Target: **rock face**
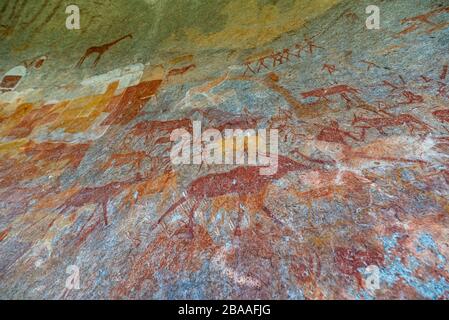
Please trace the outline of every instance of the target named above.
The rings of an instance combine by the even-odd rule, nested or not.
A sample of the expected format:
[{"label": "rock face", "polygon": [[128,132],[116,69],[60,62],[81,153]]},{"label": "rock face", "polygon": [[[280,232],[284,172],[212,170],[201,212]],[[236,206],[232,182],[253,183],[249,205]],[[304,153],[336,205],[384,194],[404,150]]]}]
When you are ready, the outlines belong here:
[{"label": "rock face", "polygon": [[[391,1],[267,1],[165,1],[161,0],[78,2],[81,12],[81,30],[66,30],[65,1],[16,1],[0,2],[0,68],[2,88],[0,95],[0,298],[89,299],[361,299],[448,298],[449,288],[449,161],[449,4],[442,1],[395,0]],[[170,156],[176,143],[169,138],[178,128],[194,140],[198,122],[203,130],[214,128],[223,133],[227,129],[267,129],[267,141],[277,131],[278,150],[269,149],[278,161],[275,173],[262,175],[259,166],[234,163],[224,164],[196,162],[199,150],[191,147],[192,164],[175,164]],[[365,25],[367,5],[380,7],[380,30],[369,30]],[[246,151],[226,144],[219,153]],[[248,136],[247,144],[264,141],[260,136]],[[234,141],[222,135],[218,144]],[[202,150],[211,145],[203,141]]]}]

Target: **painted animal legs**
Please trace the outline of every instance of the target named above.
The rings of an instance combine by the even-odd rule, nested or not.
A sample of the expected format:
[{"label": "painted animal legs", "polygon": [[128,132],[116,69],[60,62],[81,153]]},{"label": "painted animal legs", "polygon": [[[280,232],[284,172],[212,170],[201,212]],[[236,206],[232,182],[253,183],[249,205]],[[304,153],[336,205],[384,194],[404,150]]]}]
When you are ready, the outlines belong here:
[{"label": "painted animal legs", "polygon": [[156,228],[165,218],[167,216],[171,213],[178,207],[182,204],[187,200],[185,197],[182,197],[176,202],[160,217],[155,225],[151,228],[152,230]]},{"label": "painted animal legs", "polygon": [[102,210],[104,222],[106,226],[108,225],[108,221],[107,208],[107,201],[105,201],[101,203],[102,207]]},{"label": "painted animal legs", "polygon": [[189,233],[188,235],[189,239],[193,239],[194,237],[194,216],[195,212],[198,207],[200,203],[200,201],[196,199],[189,213],[189,218],[188,225]]}]

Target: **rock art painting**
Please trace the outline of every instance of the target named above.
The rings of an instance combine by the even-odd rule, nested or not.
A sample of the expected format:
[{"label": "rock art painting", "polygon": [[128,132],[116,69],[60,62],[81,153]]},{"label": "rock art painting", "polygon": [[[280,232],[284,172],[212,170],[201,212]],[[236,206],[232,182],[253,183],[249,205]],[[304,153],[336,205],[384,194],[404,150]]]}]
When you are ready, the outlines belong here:
[{"label": "rock art painting", "polygon": [[[0,299],[362,299],[449,299],[449,2],[441,0],[361,0],[197,1],[139,0],[71,1],[80,8],[80,28],[66,29],[65,1],[0,0]],[[267,148],[256,154],[277,160],[273,174],[260,174],[266,165],[236,162],[205,161],[207,152],[220,160],[230,153],[250,158],[252,142],[260,148],[267,142]],[[380,8],[379,28],[368,28],[366,8],[372,4]],[[174,149],[188,152],[187,162],[174,162]],[[224,135],[228,129],[246,132],[240,146],[236,137]],[[203,132],[208,132],[219,147],[212,152]],[[68,280],[75,269],[79,276],[73,284]],[[173,133],[189,138],[180,144]],[[203,136],[196,134],[200,123]]]}]

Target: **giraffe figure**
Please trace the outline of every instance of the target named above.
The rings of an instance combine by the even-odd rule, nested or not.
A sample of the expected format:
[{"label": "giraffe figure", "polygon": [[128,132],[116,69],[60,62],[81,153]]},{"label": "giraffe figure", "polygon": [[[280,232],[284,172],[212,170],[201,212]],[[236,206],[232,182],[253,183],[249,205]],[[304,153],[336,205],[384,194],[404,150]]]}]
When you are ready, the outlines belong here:
[{"label": "giraffe figure", "polygon": [[88,48],[77,64],[78,69],[83,64],[86,58],[94,53],[98,53],[98,55],[95,61],[94,62],[94,66],[96,66],[104,53],[119,42],[127,38],[133,39],[131,38],[133,38],[132,34],[128,34],[116,40],[106,44],[104,44],[100,46],[96,46]]}]

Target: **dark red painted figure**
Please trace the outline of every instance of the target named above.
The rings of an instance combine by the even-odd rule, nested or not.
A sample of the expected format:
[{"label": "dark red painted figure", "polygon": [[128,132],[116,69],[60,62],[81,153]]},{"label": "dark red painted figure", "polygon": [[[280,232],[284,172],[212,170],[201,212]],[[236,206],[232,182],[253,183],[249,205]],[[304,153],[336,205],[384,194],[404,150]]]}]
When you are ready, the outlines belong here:
[{"label": "dark red painted figure", "polygon": [[[271,176],[259,175],[261,167],[257,166],[251,166],[239,167],[228,172],[215,174],[210,174],[199,178],[195,180],[190,184],[182,197],[177,201],[161,216],[153,227],[155,228],[171,213],[184,203],[190,200],[194,201],[189,213],[188,237],[193,239],[193,218],[195,212],[202,200],[214,198],[220,196],[233,194],[242,197],[250,195],[258,194],[274,180],[278,180],[290,172],[304,170],[312,167],[298,162],[284,156],[279,156],[278,167],[278,172]],[[262,210],[273,220],[279,223],[277,219],[267,207],[263,206]],[[242,215],[241,209],[239,209],[239,222]],[[322,161],[316,161],[309,159],[313,162],[322,164]],[[239,231],[239,223],[237,223],[236,231]]]}]

